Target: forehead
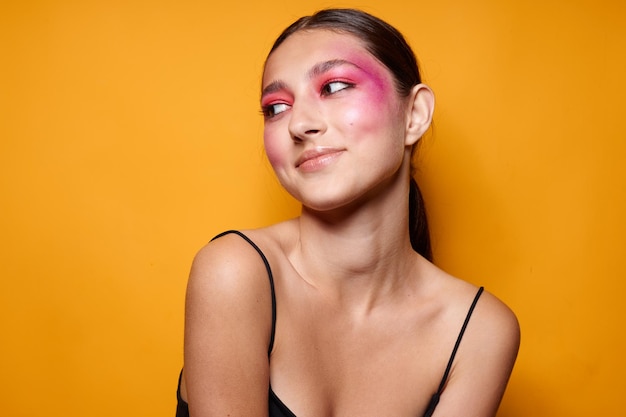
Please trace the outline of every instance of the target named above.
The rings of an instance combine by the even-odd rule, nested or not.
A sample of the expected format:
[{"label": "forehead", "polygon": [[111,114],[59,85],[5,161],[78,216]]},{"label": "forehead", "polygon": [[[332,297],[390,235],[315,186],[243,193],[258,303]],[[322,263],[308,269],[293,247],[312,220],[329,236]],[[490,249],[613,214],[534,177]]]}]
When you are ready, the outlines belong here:
[{"label": "forehead", "polygon": [[319,62],[336,59],[346,60],[356,64],[383,67],[378,61],[366,48],[362,40],[351,34],[322,29],[301,30],[288,37],[267,59],[263,76],[263,84],[277,77],[280,78],[282,73],[289,71],[296,71],[300,69],[305,70],[312,65]]}]

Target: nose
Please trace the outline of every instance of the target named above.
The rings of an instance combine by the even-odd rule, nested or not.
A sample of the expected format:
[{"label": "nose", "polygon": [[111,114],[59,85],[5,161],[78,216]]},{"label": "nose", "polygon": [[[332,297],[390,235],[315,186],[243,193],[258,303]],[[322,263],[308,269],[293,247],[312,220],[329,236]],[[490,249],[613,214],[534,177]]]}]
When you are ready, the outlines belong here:
[{"label": "nose", "polygon": [[288,127],[292,139],[297,142],[306,140],[319,135],[325,131],[326,127],[326,123],[324,119],[322,111],[318,105],[311,100],[301,100],[293,104],[290,113],[290,118]]}]

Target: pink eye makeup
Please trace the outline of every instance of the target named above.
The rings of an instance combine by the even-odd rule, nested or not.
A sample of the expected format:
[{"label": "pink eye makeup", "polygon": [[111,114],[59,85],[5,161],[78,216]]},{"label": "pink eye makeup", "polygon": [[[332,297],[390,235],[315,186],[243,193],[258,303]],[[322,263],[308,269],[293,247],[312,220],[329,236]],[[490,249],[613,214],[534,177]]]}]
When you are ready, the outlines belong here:
[{"label": "pink eye makeup", "polygon": [[291,105],[293,99],[290,95],[285,93],[286,85],[281,82],[275,82],[268,85],[263,92],[261,104],[261,113],[265,119],[270,119],[287,110]]},{"label": "pink eye makeup", "polygon": [[340,58],[321,61],[316,63],[301,73],[285,72],[290,78],[282,78],[282,74],[263,88],[261,99],[261,112],[267,122],[275,117],[290,109],[299,94],[311,94],[323,99],[328,98],[332,99],[344,97],[343,92],[356,88],[363,94],[368,95],[377,102],[382,102],[389,89],[384,76],[374,62],[370,62],[369,58],[349,53],[353,57],[346,59]]},{"label": "pink eye makeup", "polygon": [[289,105],[285,103],[277,103],[275,104],[271,104],[264,106],[262,106],[261,112],[266,119],[272,118],[285,111],[289,108]]}]

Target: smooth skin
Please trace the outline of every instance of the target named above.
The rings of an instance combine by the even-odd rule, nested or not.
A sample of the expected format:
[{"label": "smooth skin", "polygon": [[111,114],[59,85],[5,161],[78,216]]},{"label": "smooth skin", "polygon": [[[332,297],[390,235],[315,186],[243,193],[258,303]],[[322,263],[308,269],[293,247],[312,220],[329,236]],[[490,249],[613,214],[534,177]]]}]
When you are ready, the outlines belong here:
[{"label": "smooth skin", "polygon": [[[268,416],[268,385],[298,417],[336,416],[340,417],[421,416],[438,385],[464,319],[478,288],[447,274],[412,250],[408,233],[408,203],[411,150],[431,124],[435,97],[426,85],[415,86],[408,97],[398,96],[391,73],[353,36],[321,29],[294,33],[268,58],[263,79],[264,138],[267,155],[283,187],[303,204],[300,217],[267,228],[243,231],[266,253],[274,274],[277,300],[276,340],[268,361],[271,328],[271,298],[266,270],[257,252],[237,235],[227,235],[203,247],[194,260],[188,284],[185,329],[185,364],[182,391],[193,417],[225,416],[240,417]],[[519,344],[519,325],[512,311],[487,291],[480,298],[462,342],[435,417],[495,417],[516,357]]]}]

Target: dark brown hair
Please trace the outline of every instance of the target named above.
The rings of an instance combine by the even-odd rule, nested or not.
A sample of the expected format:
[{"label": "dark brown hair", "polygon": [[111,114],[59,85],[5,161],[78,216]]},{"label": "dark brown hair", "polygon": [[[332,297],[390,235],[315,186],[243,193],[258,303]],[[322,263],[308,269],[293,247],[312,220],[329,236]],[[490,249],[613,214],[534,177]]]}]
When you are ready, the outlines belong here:
[{"label": "dark brown hair", "polygon": [[[393,76],[396,90],[401,97],[407,97],[414,86],[421,83],[419,67],[414,53],[400,32],[392,26],[377,17],[356,9],[324,9],[310,16],[306,16],[297,20],[285,29],[275,41],[270,51],[270,55],[277,48],[290,36],[298,31],[319,29],[335,31],[352,35],[361,40],[368,51],[385,66],[389,69]],[[409,205],[409,228],[411,243],[414,250],[432,262],[432,251],[428,224],[424,202],[419,187],[412,175],[410,182]],[[415,167],[411,166],[412,172]]]}]

